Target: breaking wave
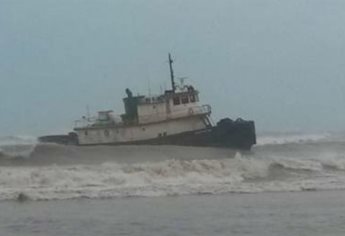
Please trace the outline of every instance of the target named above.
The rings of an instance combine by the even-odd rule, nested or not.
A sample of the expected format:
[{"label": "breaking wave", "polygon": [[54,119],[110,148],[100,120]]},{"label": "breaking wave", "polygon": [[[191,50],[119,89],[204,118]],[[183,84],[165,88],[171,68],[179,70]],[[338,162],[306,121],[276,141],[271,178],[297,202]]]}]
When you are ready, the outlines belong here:
[{"label": "breaking wave", "polygon": [[[29,154],[24,157],[19,155],[3,155],[0,159],[0,200],[11,199],[51,200],[56,199],[87,198],[103,198],[145,196],[170,196],[192,194],[251,193],[278,191],[311,191],[345,189],[345,142],[326,142],[315,141],[262,145],[255,147],[252,152],[240,153],[227,149],[166,146],[124,146],[112,147],[108,146],[88,147],[65,146],[50,144],[40,144],[32,143],[32,149]],[[20,145],[30,145],[21,143]]]},{"label": "breaking wave", "polygon": [[37,138],[29,136],[7,136],[3,137],[0,137],[0,158],[3,157],[10,158],[17,157],[28,158],[31,154],[35,147],[37,143]]},{"label": "breaking wave", "polygon": [[37,138],[35,137],[30,136],[26,136],[22,135],[24,136],[8,136],[0,137],[0,146],[17,145],[34,144],[38,143],[37,142]]},{"label": "breaking wave", "polygon": [[276,133],[274,134],[265,134],[258,137],[257,144],[260,145],[275,145],[279,144],[300,143],[304,143],[313,142],[324,141],[328,140],[331,136],[332,135],[328,133],[310,134],[289,133]]},{"label": "breaking wave", "polygon": [[0,172],[0,199],[15,199],[22,193],[29,198],[35,200],[67,199],[74,198],[103,198],[137,196],[159,196],[193,194],[211,194],[235,192],[240,193],[253,193],[269,191],[294,191],[340,189],[345,189],[345,161],[341,160],[326,161],[266,160],[258,160],[237,156],[233,159],[213,160],[169,160],[156,163],[142,163],[130,164],[104,163],[100,165],[59,166],[31,167],[14,168],[10,167],[2,168]]}]

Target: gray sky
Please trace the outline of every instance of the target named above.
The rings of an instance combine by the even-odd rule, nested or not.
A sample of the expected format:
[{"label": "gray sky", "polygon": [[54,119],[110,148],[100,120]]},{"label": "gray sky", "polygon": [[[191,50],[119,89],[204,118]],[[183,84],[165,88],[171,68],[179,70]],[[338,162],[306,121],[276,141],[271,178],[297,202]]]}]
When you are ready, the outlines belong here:
[{"label": "gray sky", "polygon": [[72,128],[73,121],[85,114],[87,103],[93,113],[101,109],[113,109],[117,113],[123,113],[122,102],[125,88],[130,87],[134,93],[147,94],[150,86],[152,93],[160,93],[160,87],[169,86],[167,55],[170,51],[175,59],[175,73],[177,77],[187,76],[189,82],[199,89],[202,102],[212,104],[214,121],[223,117],[255,119],[258,131],[300,131],[315,132],[333,130],[345,130],[345,0],[214,0],[170,0],[166,1],[154,0],[0,0],[0,135],[23,134],[37,135],[62,131]]}]

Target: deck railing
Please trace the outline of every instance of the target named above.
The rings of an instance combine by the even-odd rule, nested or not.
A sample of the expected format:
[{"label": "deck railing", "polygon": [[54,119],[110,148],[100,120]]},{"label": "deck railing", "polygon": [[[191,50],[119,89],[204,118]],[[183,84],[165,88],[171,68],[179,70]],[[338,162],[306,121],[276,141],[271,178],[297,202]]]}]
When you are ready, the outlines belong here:
[{"label": "deck railing", "polygon": [[90,117],[88,118],[84,118],[77,120],[75,120],[74,124],[74,128],[78,128],[91,127],[97,120],[97,118],[95,117]]},{"label": "deck railing", "polygon": [[[169,113],[164,112],[158,113],[154,113],[149,115],[145,115],[139,116],[139,123],[141,124],[145,124],[147,123],[163,121],[169,119],[174,119],[193,116],[210,114],[211,113],[211,109],[210,105],[204,105],[200,106],[186,107],[187,108],[175,111],[174,111],[168,114]],[[116,123],[102,123],[97,121],[99,120],[95,117],[91,117],[87,118],[83,118],[74,122],[74,128],[87,128],[104,126],[113,125],[123,125],[122,122]]]},{"label": "deck railing", "polygon": [[206,114],[210,114],[211,113],[211,109],[210,105],[201,105],[203,106],[199,106],[187,107],[187,108],[175,111],[169,114],[165,112],[158,113],[154,113],[149,115],[145,115],[139,116],[139,123],[143,124],[152,122],[156,122],[163,121],[169,119],[173,119],[186,117]]}]

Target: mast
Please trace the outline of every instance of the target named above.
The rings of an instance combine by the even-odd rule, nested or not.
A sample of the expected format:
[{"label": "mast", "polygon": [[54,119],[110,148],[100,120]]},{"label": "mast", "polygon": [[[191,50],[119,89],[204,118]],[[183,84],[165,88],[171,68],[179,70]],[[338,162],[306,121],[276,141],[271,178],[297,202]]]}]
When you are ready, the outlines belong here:
[{"label": "mast", "polygon": [[175,92],[175,88],[176,90],[175,86],[174,75],[172,66],[173,60],[171,59],[171,55],[169,52],[169,60],[170,74],[171,80],[172,90],[174,94]]}]

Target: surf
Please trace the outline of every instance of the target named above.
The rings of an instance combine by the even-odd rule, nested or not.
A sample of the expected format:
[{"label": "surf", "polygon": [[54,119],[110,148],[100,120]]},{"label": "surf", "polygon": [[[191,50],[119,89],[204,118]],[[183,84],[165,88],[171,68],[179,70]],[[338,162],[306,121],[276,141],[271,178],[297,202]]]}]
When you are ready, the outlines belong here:
[{"label": "surf", "polygon": [[[257,145],[251,152],[237,152],[229,149],[198,147],[160,146],[105,146],[85,147],[69,146],[53,144],[42,144],[34,142],[18,142],[12,143],[13,152],[3,151],[0,160],[0,200],[18,199],[20,195],[29,200],[45,200],[87,198],[140,197],[171,196],[198,194],[253,193],[295,191],[319,191],[345,189],[345,143],[341,140],[335,140],[329,136],[311,140],[309,137],[303,141],[298,137],[294,143],[289,138],[287,142]],[[31,151],[21,156],[18,149],[22,145],[29,145]],[[3,150],[11,144],[3,142],[0,146]]]}]

